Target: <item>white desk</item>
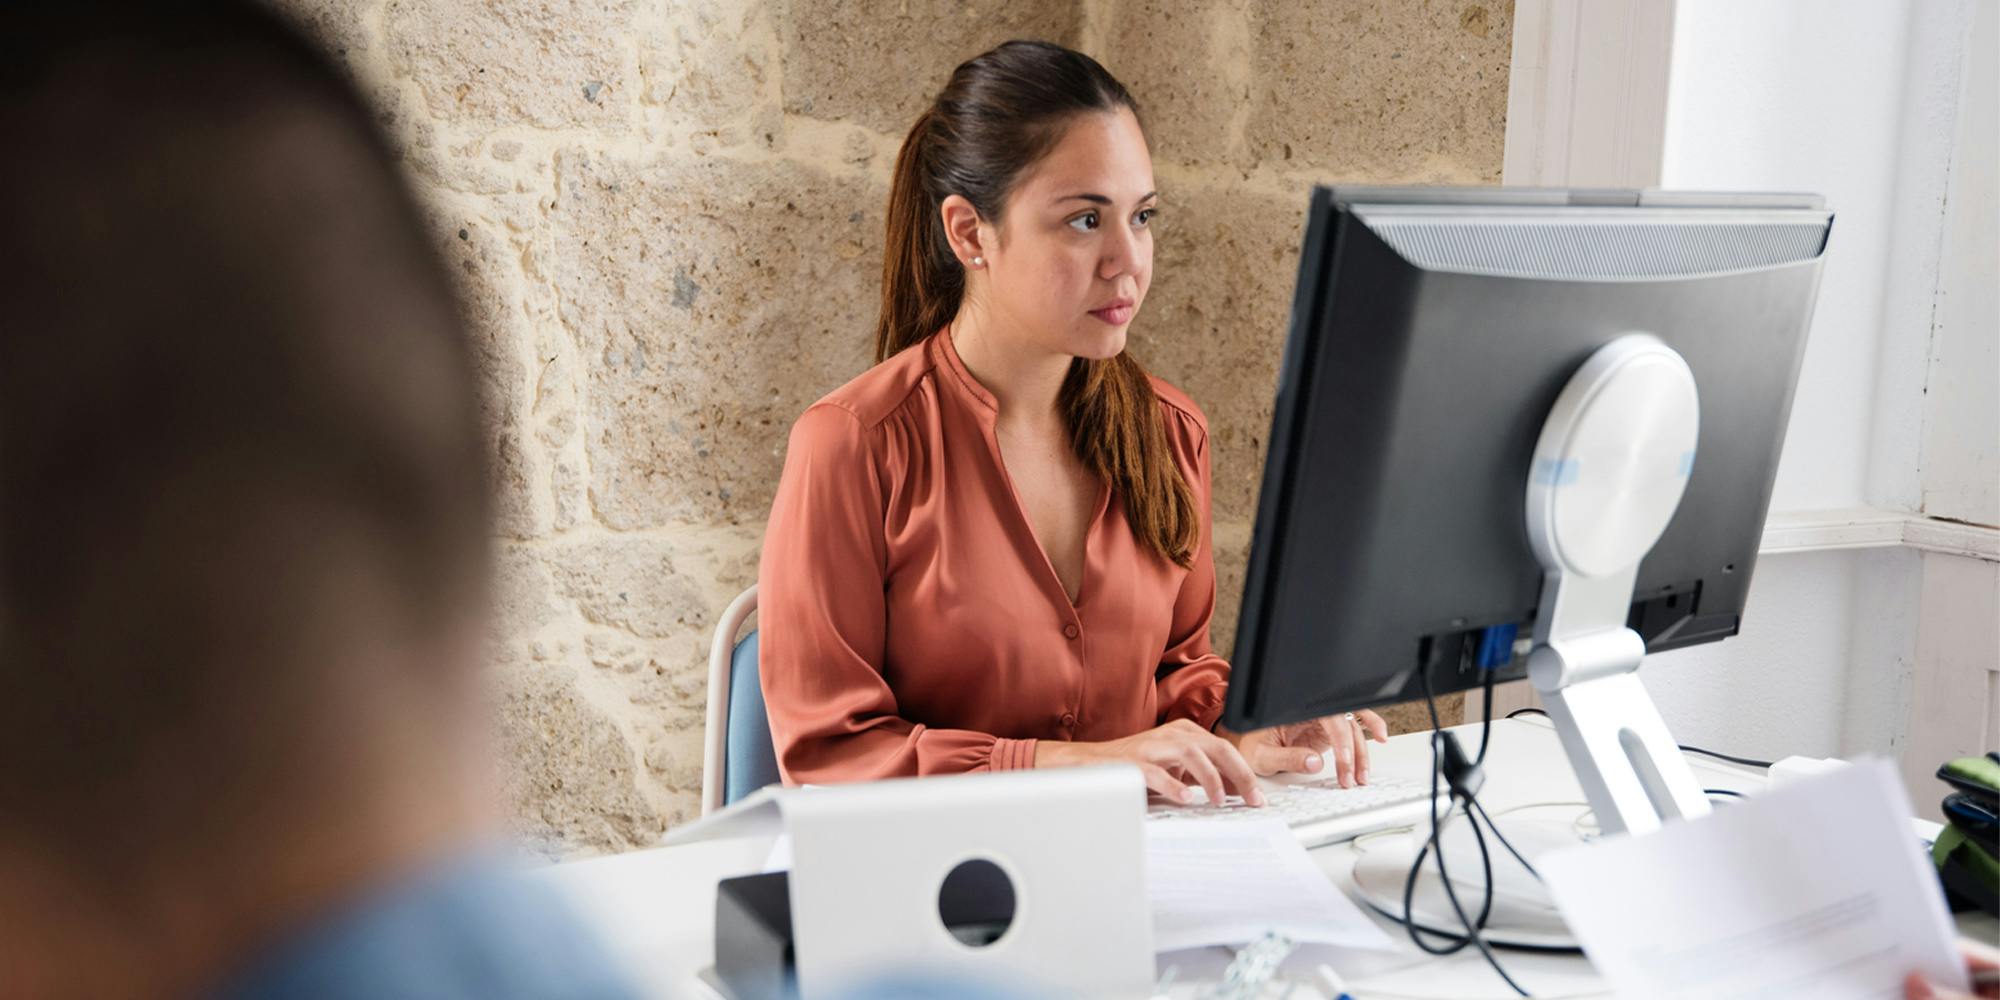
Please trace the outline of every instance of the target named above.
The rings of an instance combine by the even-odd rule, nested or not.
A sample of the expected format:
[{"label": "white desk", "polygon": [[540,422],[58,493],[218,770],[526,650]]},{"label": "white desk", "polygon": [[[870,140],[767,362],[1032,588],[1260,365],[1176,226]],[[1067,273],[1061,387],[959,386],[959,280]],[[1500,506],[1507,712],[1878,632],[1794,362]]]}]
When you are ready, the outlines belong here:
[{"label": "white desk", "polygon": [[[764,845],[723,841],[647,850],[553,866],[543,872],[603,934],[611,949],[655,996],[704,998],[712,995],[694,977],[712,962],[715,885],[720,879],[757,872],[764,862]],[[1480,802],[1495,816],[1513,807],[1546,802],[1582,802],[1582,794],[1551,726],[1542,718],[1495,721]],[[1368,957],[1361,976],[1340,967],[1356,1000],[1422,998],[1473,1000],[1513,997],[1474,949],[1441,959],[1417,952],[1399,926],[1377,915],[1378,922],[1404,947],[1400,954]],[[1540,999],[1607,996],[1603,982],[1582,957],[1503,951],[1501,960],[1515,979]],[[1427,780],[1430,756],[1424,733],[1403,734],[1371,749],[1371,777]],[[1688,757],[1703,786],[1753,792],[1765,783],[1761,772],[1694,755]],[[1333,881],[1353,895],[1350,870],[1356,851],[1349,844],[1319,848],[1312,855]],[[1982,915],[1960,920],[1961,934],[1991,941],[2000,925]],[[1469,752],[1478,746],[1477,723],[1456,729]],[[1172,995],[1194,996],[1202,982],[1180,977]],[[1321,995],[1301,986],[1292,996],[1302,1000]]]}]

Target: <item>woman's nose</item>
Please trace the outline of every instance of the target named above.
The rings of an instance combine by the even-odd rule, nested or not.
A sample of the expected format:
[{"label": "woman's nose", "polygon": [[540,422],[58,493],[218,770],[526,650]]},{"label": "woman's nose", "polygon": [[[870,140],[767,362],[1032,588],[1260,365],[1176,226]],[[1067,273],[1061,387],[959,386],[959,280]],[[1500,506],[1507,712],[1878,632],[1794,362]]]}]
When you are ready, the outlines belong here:
[{"label": "woman's nose", "polygon": [[1100,261],[1099,277],[1110,279],[1135,269],[1139,251],[1139,235],[1126,227],[1119,227],[1108,238],[1103,256]]}]

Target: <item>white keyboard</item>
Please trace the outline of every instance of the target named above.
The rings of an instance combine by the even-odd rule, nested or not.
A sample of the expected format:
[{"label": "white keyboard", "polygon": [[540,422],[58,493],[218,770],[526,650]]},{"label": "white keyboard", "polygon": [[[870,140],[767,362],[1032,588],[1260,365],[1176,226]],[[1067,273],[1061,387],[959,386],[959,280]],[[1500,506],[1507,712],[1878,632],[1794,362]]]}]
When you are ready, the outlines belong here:
[{"label": "white keyboard", "polygon": [[[1187,805],[1154,804],[1148,808],[1148,819],[1193,819],[1216,821],[1279,819],[1285,822],[1304,846],[1313,847],[1345,841],[1370,832],[1428,822],[1431,787],[1430,782],[1384,781],[1342,789],[1334,779],[1306,782],[1260,780],[1267,804],[1262,807],[1246,806],[1240,796],[1230,795],[1217,807],[1202,801]],[[1447,798],[1439,796],[1441,812]]]}]

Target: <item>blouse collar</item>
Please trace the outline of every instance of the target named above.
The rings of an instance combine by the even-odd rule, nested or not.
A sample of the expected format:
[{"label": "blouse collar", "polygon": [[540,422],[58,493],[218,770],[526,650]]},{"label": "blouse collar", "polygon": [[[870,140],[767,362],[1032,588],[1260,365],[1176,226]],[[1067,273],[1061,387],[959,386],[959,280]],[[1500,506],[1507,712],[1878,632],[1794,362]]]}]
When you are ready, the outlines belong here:
[{"label": "blouse collar", "polygon": [[946,326],[932,337],[930,346],[937,364],[951,373],[952,377],[948,381],[956,384],[965,396],[981,410],[984,417],[990,420],[998,414],[997,399],[967,370],[952,341],[950,326]]}]

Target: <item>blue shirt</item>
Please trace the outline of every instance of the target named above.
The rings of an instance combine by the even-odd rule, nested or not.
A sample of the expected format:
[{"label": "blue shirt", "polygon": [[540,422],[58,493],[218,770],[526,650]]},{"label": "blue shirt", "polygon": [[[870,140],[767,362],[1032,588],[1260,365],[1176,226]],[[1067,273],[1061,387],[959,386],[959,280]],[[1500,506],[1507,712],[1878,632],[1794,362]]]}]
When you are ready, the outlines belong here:
[{"label": "blue shirt", "polygon": [[370,893],[263,954],[215,994],[217,1000],[291,1000],[295,998],[447,998],[624,1000],[638,995],[593,936],[549,887],[523,878],[493,856],[484,854],[436,866],[404,882]]}]

